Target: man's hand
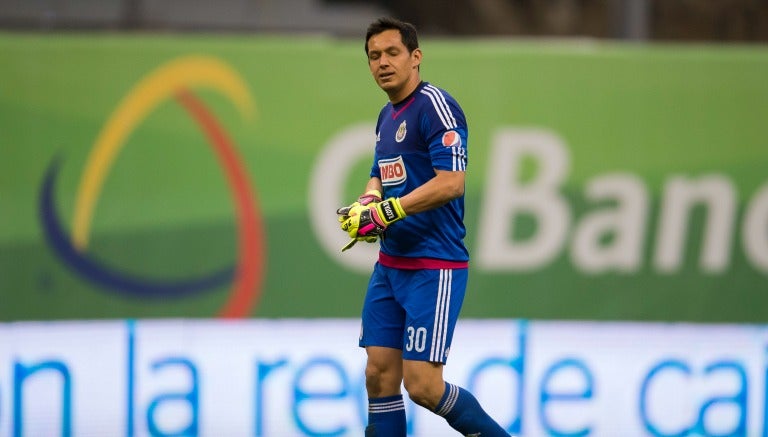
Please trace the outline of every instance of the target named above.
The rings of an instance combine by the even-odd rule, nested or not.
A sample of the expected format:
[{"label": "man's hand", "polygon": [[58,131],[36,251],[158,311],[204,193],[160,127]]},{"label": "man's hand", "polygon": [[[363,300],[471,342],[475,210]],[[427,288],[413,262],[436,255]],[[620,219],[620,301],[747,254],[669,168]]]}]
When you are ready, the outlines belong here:
[{"label": "man's hand", "polygon": [[356,239],[363,237],[377,237],[383,234],[387,227],[393,223],[406,217],[406,214],[401,206],[399,198],[390,198],[385,201],[378,203],[374,202],[364,207],[351,209],[348,218],[342,222],[341,228],[348,233],[351,238]]}]

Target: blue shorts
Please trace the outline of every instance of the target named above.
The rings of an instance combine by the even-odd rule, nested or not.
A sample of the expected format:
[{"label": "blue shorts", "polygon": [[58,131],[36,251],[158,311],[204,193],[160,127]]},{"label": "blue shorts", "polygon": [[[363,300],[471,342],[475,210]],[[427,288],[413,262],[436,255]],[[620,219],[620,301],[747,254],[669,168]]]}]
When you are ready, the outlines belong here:
[{"label": "blue shorts", "polygon": [[463,301],[467,284],[468,272],[467,268],[409,270],[390,268],[376,263],[369,284],[362,311],[362,323],[359,343],[359,347],[378,346],[402,349],[403,359],[445,363],[450,349],[453,333]]}]

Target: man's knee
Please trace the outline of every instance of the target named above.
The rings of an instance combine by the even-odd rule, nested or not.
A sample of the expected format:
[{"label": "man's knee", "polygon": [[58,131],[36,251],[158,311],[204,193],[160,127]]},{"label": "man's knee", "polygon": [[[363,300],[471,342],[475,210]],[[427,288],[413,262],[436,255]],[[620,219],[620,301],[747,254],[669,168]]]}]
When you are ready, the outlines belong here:
[{"label": "man's knee", "polygon": [[369,350],[369,355],[365,370],[366,383],[366,387],[369,397],[378,397],[394,395],[399,393],[402,380],[402,362],[399,355],[399,351],[396,352],[387,350]]},{"label": "man's knee", "polygon": [[410,399],[415,403],[430,410],[434,410],[438,405],[444,390],[444,382],[433,383],[429,383],[426,381],[420,381],[418,382],[405,382],[405,388]]},{"label": "man's knee", "polygon": [[433,410],[438,404],[442,396],[445,389],[445,384],[442,378],[442,370],[435,365],[412,367],[404,374],[404,386],[411,400],[415,403],[423,407]]},{"label": "man's knee", "polygon": [[369,361],[366,366],[365,371],[365,378],[366,386],[369,396],[373,397],[377,397],[382,393],[384,382],[387,378],[386,375],[387,371],[386,368]]}]

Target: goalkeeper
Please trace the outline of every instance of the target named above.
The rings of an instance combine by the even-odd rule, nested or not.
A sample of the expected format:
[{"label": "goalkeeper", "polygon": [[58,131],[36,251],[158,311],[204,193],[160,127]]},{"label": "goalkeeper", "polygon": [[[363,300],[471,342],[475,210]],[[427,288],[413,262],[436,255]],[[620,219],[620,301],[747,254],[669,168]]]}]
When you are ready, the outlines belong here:
[{"label": "goalkeeper", "polygon": [[397,20],[384,18],[371,24],[367,30],[365,48],[370,71],[379,87],[388,95],[389,101],[380,112],[377,123],[374,161],[364,193],[357,201],[338,210],[341,227],[352,239],[345,249],[358,241],[379,242],[381,252],[370,279],[362,311],[362,326],[359,343],[367,351],[366,386],[369,401],[367,437],[406,437],[406,422],[401,383],[414,402],[445,418],[450,426],[464,435],[491,437],[508,435],[482,408],[471,393],[443,380],[443,367],[447,360],[455,326],[464,297],[468,274],[468,252],[464,244],[464,189],[467,158],[467,125],[462,109],[448,93],[420,79],[419,68],[422,58],[415,27]]}]

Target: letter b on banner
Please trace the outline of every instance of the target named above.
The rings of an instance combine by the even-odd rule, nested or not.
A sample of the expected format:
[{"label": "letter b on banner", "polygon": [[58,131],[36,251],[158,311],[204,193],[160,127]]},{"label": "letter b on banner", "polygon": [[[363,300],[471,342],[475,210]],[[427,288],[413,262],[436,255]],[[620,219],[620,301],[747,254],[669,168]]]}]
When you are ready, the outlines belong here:
[{"label": "letter b on banner", "polygon": [[[479,261],[484,268],[491,269],[516,270],[536,268],[549,262],[559,253],[565,240],[570,220],[570,210],[565,200],[559,195],[558,190],[567,175],[569,168],[569,157],[563,140],[550,131],[541,130],[504,129],[495,135],[491,152],[479,233]],[[521,215],[534,217],[536,224],[535,233],[524,241],[514,241],[515,218]],[[536,165],[536,173],[530,181],[524,181],[521,169],[524,158],[534,158]]]}]

